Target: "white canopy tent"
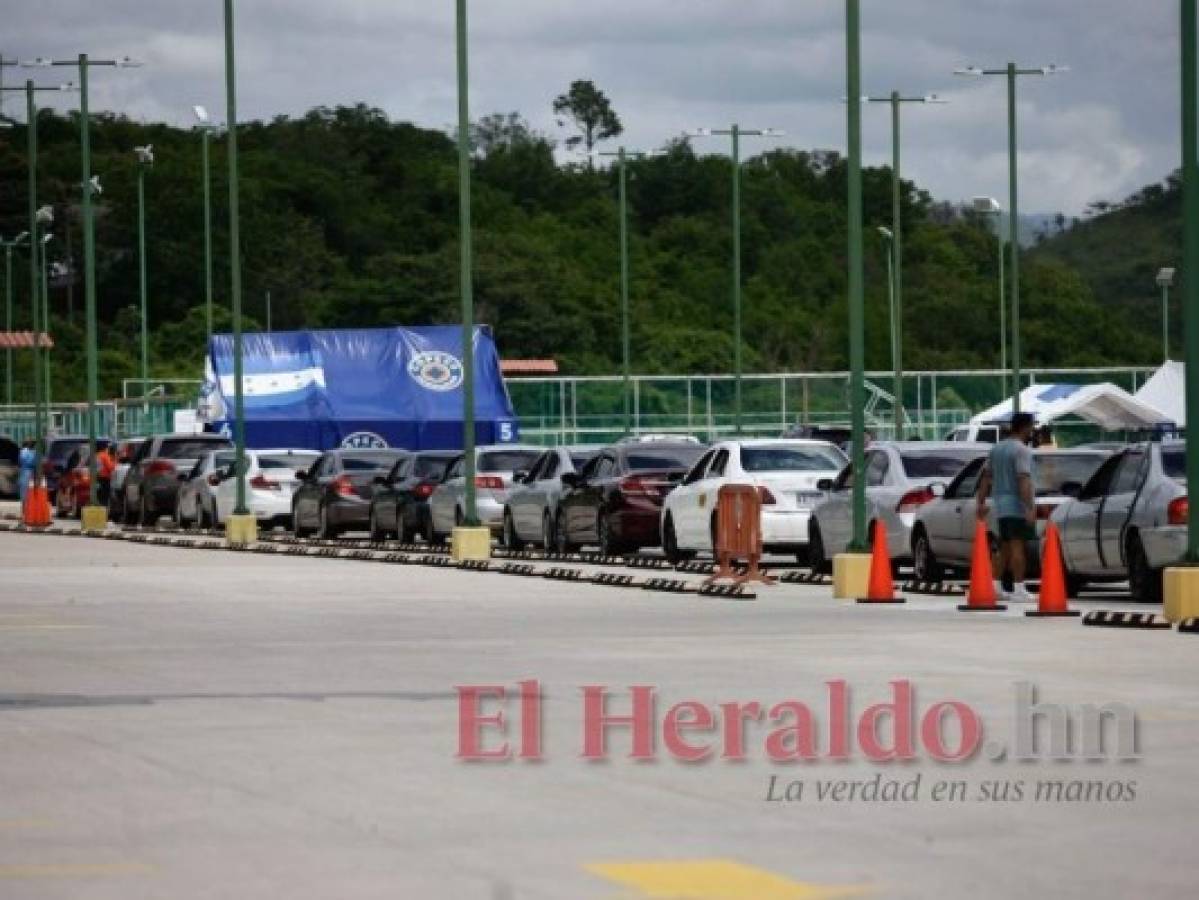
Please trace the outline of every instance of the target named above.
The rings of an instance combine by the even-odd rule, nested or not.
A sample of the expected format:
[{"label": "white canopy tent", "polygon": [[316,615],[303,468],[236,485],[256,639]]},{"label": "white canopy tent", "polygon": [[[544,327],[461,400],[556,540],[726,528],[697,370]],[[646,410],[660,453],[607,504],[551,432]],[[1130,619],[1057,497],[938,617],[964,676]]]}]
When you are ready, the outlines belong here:
[{"label": "white canopy tent", "polygon": [[[1118,386],[1110,383],[1088,385],[1050,384],[1033,385],[1021,392],[1021,410],[1034,415],[1040,425],[1070,416],[1075,416],[1092,423],[1107,431],[1154,428],[1170,421],[1170,417],[1154,406],[1144,402]],[[1010,421],[1013,412],[1011,399],[975,416],[972,422],[979,424]]]},{"label": "white canopy tent", "polygon": [[1185,363],[1167,361],[1145,384],[1135,395],[1137,400],[1162,411],[1166,420],[1172,422],[1180,429],[1186,428],[1185,377]]}]

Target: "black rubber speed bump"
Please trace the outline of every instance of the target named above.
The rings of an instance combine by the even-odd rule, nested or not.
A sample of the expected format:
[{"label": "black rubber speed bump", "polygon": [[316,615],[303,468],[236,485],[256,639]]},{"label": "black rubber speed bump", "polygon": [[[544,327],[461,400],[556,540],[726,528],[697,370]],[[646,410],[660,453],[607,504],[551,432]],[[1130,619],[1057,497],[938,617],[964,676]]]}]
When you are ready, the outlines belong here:
[{"label": "black rubber speed bump", "polygon": [[496,571],[500,574],[514,576],[533,576],[537,573],[534,566],[530,564],[516,563],[505,563]]},{"label": "black rubber speed bump", "polygon": [[463,570],[480,571],[488,571],[491,567],[490,561],[486,560],[464,560],[459,563],[458,567]]},{"label": "black rubber speed bump", "polygon": [[1190,618],[1181,622],[1178,627],[1179,633],[1199,634],[1199,618]]},{"label": "black rubber speed bump", "polygon": [[643,590],[672,593],[692,593],[695,589],[689,586],[686,581],[679,579],[655,578],[650,578],[641,585]]},{"label": "black rubber speed bump", "polygon": [[427,554],[420,558],[421,564],[429,566],[446,567],[450,566],[450,559],[446,556],[442,556]]},{"label": "black rubber speed bump", "polygon": [[701,587],[697,593],[702,597],[713,597],[742,600],[755,600],[757,597],[756,593],[746,590],[743,585],[731,585],[709,584]]},{"label": "black rubber speed bump", "polygon": [[819,573],[792,571],[785,573],[779,577],[780,583],[791,584],[816,585],[821,586],[831,584],[831,580],[825,575]]},{"label": "black rubber speed bump", "polygon": [[600,573],[593,576],[591,580],[593,584],[605,586],[624,587],[630,587],[634,586],[634,576],[626,574],[610,573]]},{"label": "black rubber speed bump", "polygon": [[1083,624],[1087,626],[1148,630],[1168,630],[1172,627],[1164,617],[1150,613],[1102,611],[1091,611],[1084,617]]},{"label": "black rubber speed bump", "polygon": [[905,593],[927,596],[951,596],[956,597],[965,595],[965,589],[952,583],[940,582],[925,582],[913,581],[903,585],[901,591]]},{"label": "black rubber speed bump", "polygon": [[579,581],[583,580],[583,574],[580,570],[560,567],[553,567],[541,573],[543,577],[551,580],[570,581]]},{"label": "black rubber speed bump", "polygon": [[713,563],[692,561],[679,563],[675,567],[675,571],[690,574],[709,575],[714,572],[716,567]]}]

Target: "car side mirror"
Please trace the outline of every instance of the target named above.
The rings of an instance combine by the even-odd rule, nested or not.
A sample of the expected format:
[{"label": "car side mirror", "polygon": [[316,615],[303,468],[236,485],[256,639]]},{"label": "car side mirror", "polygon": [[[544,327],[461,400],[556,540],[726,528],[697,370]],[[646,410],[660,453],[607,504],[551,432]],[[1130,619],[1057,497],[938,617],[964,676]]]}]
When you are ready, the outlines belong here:
[{"label": "car side mirror", "polygon": [[190,472],[180,472],[177,476],[178,480],[183,483],[187,482],[189,479]]},{"label": "car side mirror", "polygon": [[1061,490],[1063,495],[1070,498],[1077,498],[1082,494],[1083,485],[1078,482],[1071,481],[1063,484]]},{"label": "car side mirror", "polygon": [[582,478],[580,474],[576,472],[566,472],[561,475],[561,482],[568,487],[575,488],[579,486],[582,482]]},{"label": "car side mirror", "polygon": [[385,486],[389,483],[388,476],[384,475],[380,475],[373,478],[373,484],[377,486]]},{"label": "car side mirror", "polygon": [[828,478],[819,480],[816,486],[818,490],[826,493],[833,491],[835,483],[833,479],[826,479]]},{"label": "car side mirror", "polygon": [[513,481],[517,483],[526,484],[530,473],[526,470],[516,470],[513,475]]}]

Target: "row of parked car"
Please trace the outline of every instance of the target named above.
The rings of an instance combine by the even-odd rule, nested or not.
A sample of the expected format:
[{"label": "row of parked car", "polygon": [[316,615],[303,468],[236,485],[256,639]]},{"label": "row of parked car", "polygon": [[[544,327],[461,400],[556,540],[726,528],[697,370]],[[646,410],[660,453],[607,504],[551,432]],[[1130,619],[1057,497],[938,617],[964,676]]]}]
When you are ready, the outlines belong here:
[{"label": "row of parked car", "polygon": [[[828,441],[808,439],[729,440],[706,446],[692,439],[632,439],[608,446],[483,446],[474,451],[477,516],[511,549],[534,545],[566,553],[588,545],[610,555],[660,546],[673,562],[713,549],[717,494],[724,484],[752,484],[763,500],[762,533],[767,553],[792,555],[818,572],[830,571],[832,558],[850,546],[853,475],[844,452]],[[1130,580],[1138,598],[1160,600],[1162,569],[1182,557],[1189,513],[1182,442],[1037,451],[1037,510],[1039,534],[1051,520],[1061,531],[1070,589],[1074,594],[1090,583]],[[247,506],[262,524],[330,538],[358,530],[374,537],[442,543],[466,518],[465,458],[455,451],[277,449],[246,451]],[[991,445],[950,442],[876,442],[868,448],[864,473],[869,523],[885,525],[891,558],[928,582],[968,573],[976,520],[974,496]],[[150,524],[168,515],[181,525],[221,526],[236,506],[235,454],[229,440],[219,435],[178,434],[118,442],[109,506],[113,521]],[[87,438],[69,435],[50,440],[43,470],[60,516],[77,515],[89,492]]]}]

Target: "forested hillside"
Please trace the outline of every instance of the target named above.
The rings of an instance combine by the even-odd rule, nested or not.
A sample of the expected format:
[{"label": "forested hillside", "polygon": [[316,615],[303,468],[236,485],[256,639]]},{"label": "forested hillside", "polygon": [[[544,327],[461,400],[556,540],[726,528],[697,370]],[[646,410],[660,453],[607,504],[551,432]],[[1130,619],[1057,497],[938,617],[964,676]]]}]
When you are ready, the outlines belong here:
[{"label": "forested hillside", "polygon": [[[457,182],[454,136],[388,120],[379,110],[357,105],[242,126],[241,185],[245,309],[255,322],[263,322],[266,292],[272,295],[275,329],[452,322],[457,320]],[[556,161],[554,145],[513,115],[488,117],[475,130],[476,289],[479,321],[492,325],[506,357],[555,357],[567,373],[616,372],[619,358],[617,203],[614,172]],[[153,144],[156,162],[146,177],[153,375],[198,377],[204,337],[200,141],[198,132],[101,116],[93,122],[93,166],[104,184],[97,230],[103,394],[119,394],[121,378],[137,374],[136,144]],[[846,366],[845,164],[830,152],[779,151],[746,163],[743,192],[746,365],[753,370],[829,370]],[[730,163],[722,156],[699,156],[681,139],[666,154],[631,164],[634,361],[640,372],[728,371],[732,362],[730,282]],[[1055,366],[1153,362],[1160,354],[1151,273],[1177,246],[1176,203],[1167,192],[1095,220],[1028,253],[1023,270],[1027,362]],[[933,199],[907,183],[905,282],[908,368],[989,367],[999,361],[995,241],[984,221],[930,215]],[[82,243],[77,216],[79,157],[77,121],[45,113],[41,116],[39,202],[56,206],[52,260],[65,258],[68,226],[75,271],[81,269]],[[890,172],[871,168],[865,172],[869,365],[889,366],[885,255],[876,227],[890,222]],[[56,400],[83,395],[81,284],[73,285],[74,319],[68,317],[69,279],[59,278],[52,289]],[[20,124],[0,134],[0,232],[6,239],[27,227],[25,128]],[[212,144],[217,299],[222,324],[228,320],[227,193],[224,140]],[[18,328],[28,328],[27,257],[15,254]],[[27,392],[27,370],[22,359],[19,392]]]}]

